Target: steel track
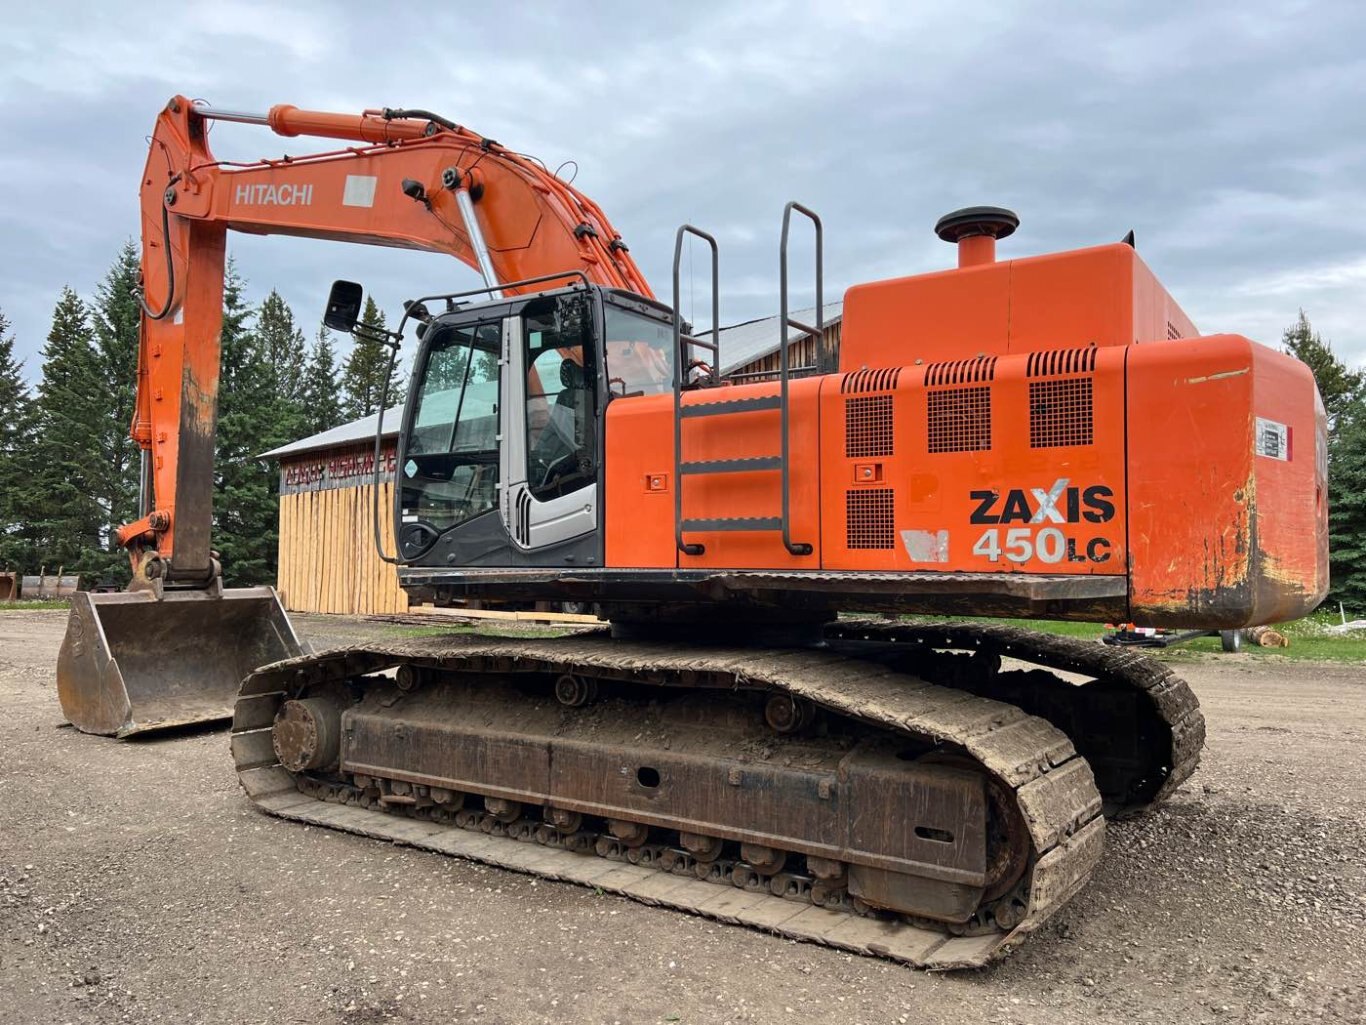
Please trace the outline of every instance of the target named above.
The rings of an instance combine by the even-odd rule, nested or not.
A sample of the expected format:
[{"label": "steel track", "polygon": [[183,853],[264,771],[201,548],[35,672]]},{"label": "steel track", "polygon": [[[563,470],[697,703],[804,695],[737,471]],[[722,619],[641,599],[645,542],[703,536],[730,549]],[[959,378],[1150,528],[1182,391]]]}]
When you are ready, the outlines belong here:
[{"label": "steel track", "polygon": [[[1104,819],[1089,765],[1058,728],[1009,704],[920,680],[878,663],[823,650],[758,650],[750,648],[681,652],[677,645],[614,642],[599,633],[546,641],[440,637],[398,646],[341,649],[266,666],[245,680],[236,707],[231,748],[242,784],[257,805],[272,814],[456,855],[800,939],[934,969],[980,966],[999,956],[1042,923],[1084,885],[1103,851]],[[964,936],[923,923],[865,917],[662,871],[658,864],[625,864],[553,846],[534,845],[349,804],[328,803],[299,792],[299,781],[277,763],[270,729],[281,703],[315,688],[365,677],[367,687],[394,688],[394,701],[402,698],[393,680],[373,675],[405,665],[425,670],[488,674],[569,674],[642,686],[744,688],[786,692],[839,716],[949,749],[974,762],[1007,789],[1028,834],[1029,868],[1021,891],[1024,904],[1005,927],[991,925],[984,934]]]}]

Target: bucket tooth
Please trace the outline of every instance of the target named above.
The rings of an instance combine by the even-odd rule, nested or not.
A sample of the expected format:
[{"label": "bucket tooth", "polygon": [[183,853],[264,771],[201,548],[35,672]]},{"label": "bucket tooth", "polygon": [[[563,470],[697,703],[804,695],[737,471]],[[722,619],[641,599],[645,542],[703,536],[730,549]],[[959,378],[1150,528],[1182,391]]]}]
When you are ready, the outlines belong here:
[{"label": "bucket tooth", "polygon": [[67,631],[59,653],[57,678],[59,703],[70,722],[84,732],[119,737],[229,719],[240,681],[260,666],[305,654],[273,588],[266,586],[212,591],[167,591],[161,599],[148,592],[78,593],[73,596]]}]

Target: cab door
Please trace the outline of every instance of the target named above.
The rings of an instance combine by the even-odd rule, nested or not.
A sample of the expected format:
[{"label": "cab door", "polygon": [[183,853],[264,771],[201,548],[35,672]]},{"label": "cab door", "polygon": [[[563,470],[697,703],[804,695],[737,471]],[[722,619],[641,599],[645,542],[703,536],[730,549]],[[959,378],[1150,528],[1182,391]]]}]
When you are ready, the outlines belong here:
[{"label": "cab door", "polygon": [[[501,443],[502,517],[513,546],[525,552],[545,552],[595,533],[599,521],[597,356],[593,345],[595,316],[590,292],[532,298],[507,320],[505,338],[503,438]],[[590,564],[594,560],[574,545],[577,555],[566,555],[564,561]]]}]

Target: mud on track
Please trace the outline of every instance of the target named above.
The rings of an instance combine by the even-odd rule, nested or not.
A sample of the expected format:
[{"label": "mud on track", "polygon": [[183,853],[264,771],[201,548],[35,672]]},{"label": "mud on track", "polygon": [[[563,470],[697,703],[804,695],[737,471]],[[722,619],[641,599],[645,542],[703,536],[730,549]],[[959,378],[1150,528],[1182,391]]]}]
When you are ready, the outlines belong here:
[{"label": "mud on track", "polygon": [[[144,743],[117,743],[61,729],[52,669],[66,618],[59,612],[0,613],[0,1022],[489,1022],[1038,1022],[1360,1021],[1366,1011],[1366,668],[1220,656],[1180,662],[1205,709],[1210,737],[1201,769],[1157,816],[1111,825],[1108,851],[1090,887],[1003,964],[979,973],[938,976],[658,910],[586,890],[269,818],[252,809],[235,783],[224,729]],[[394,636],[391,628],[320,616],[299,620],[300,633],[323,645]]]}]

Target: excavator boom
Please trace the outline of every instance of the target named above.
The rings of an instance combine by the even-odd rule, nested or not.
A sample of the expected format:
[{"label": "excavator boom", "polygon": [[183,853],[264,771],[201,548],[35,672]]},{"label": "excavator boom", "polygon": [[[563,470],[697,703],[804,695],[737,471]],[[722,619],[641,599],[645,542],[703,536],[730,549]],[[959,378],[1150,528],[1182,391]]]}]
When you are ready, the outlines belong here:
[{"label": "excavator boom", "polygon": [[[561,273],[650,298],[652,293],[617,232],[594,202],[536,161],[433,113],[390,109],[338,115],[278,104],[265,114],[217,111],[177,95],[158,116],[141,185],[143,303],[132,436],[143,452],[141,519],[117,531],[130,554],[133,576],[128,594],[77,596],[58,666],[59,694],[67,717],[85,731],[120,735],[227,717],[238,681],[255,666],[299,654],[302,649],[271,588],[221,589],[221,570],[211,544],[213,472],[227,232],[278,234],[447,253],[483,274],[487,286]],[[261,125],[281,136],[342,140],[342,148],[242,163],[217,160],[208,146],[214,120]]]}]

